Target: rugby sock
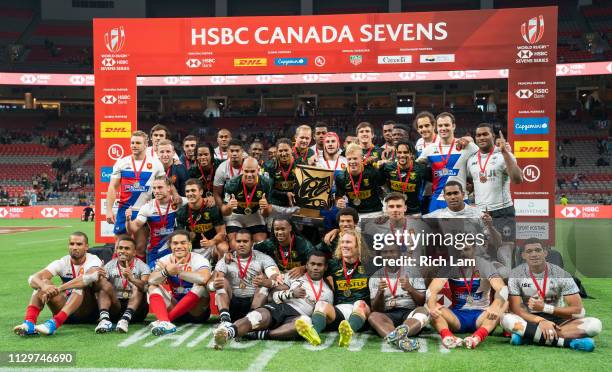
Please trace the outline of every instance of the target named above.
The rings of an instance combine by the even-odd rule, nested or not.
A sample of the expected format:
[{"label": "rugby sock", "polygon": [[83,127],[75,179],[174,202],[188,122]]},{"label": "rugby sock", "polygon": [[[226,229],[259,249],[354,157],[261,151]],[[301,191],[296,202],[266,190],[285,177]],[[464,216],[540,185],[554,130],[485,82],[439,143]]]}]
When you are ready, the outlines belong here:
[{"label": "rugby sock", "polygon": [[351,327],[352,331],[359,331],[363,326],[366,320],[356,313],[352,313],[349,317],[348,322]]},{"label": "rugby sock", "polygon": [[262,340],[267,340],[269,339],[269,335],[270,331],[267,329],[265,330],[257,331],[257,339]]},{"label": "rugby sock", "polygon": [[[523,343],[534,343],[542,345],[546,345],[546,341],[543,334],[539,328],[538,324],[530,322],[527,322],[527,326],[524,332],[523,337]],[[557,347],[570,348],[570,344],[573,339],[567,338],[559,338],[555,340],[554,339],[551,345]]]},{"label": "rugby sock", "polygon": [[154,293],[149,296],[150,311],[154,313],[156,317],[159,321],[169,321],[168,311],[165,303],[161,295],[156,293]]},{"label": "rugby sock", "polygon": [[489,333],[484,327],[480,327],[474,332],[472,336],[475,336],[479,338],[481,342],[485,340]]},{"label": "rugby sock", "polygon": [[220,309],[219,312],[219,319],[223,322],[231,322],[231,317],[228,309]]},{"label": "rugby sock", "polygon": [[185,295],[169,313],[169,317],[170,321],[172,321],[180,317],[195,307],[199,301],[199,297],[194,293],[190,291]]},{"label": "rugby sock", "polygon": [[29,305],[26,310],[24,320],[32,322],[34,324],[38,323],[37,322],[38,317],[41,311],[41,309],[34,305]]},{"label": "rugby sock", "polygon": [[316,311],[314,311],[312,317],[311,317],[313,328],[318,332],[316,333],[321,333],[326,326],[326,317],[324,313]]},{"label": "rugby sock", "polygon": [[99,321],[104,320],[110,320],[110,315],[107,309],[101,309],[99,313]]},{"label": "rugby sock", "polygon": [[439,331],[439,333],[442,339],[446,338],[447,337],[454,337],[454,334],[447,328]]},{"label": "rugby sock", "polygon": [[129,322],[130,322],[134,313],[134,310],[130,308],[127,308],[123,315],[122,315],[121,319],[123,319]]},{"label": "rugby sock", "polygon": [[233,324],[227,328],[228,330],[228,337],[232,339],[235,338],[238,332],[237,327]]},{"label": "rugby sock", "polygon": [[63,325],[63,324],[66,320],[68,318],[68,314],[63,311],[61,311],[59,312],[53,316],[53,320],[54,319],[56,324],[56,328],[58,328]]}]

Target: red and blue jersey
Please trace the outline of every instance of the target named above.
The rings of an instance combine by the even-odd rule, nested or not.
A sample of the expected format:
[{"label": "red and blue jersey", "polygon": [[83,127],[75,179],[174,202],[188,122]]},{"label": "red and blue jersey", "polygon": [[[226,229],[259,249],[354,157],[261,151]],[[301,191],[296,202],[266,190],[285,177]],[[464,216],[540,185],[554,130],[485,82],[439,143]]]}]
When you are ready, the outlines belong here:
[{"label": "red and blue jersey", "polygon": [[147,262],[152,268],[158,258],[170,253],[167,243],[167,237],[177,228],[176,217],[176,213],[178,209],[174,208],[171,203],[160,203],[155,199],[145,204],[140,210],[136,219],[148,224],[150,231],[150,237],[147,249]]},{"label": "red and blue jersey", "polygon": [[162,164],[155,158],[147,157],[143,160],[136,160],[130,155],[116,161],[111,175],[111,179],[120,179],[120,184],[118,205],[120,210],[124,210],[131,208],[136,211],[140,209],[150,198],[150,191],[152,183],[155,177],[160,176],[164,176],[165,174]]}]

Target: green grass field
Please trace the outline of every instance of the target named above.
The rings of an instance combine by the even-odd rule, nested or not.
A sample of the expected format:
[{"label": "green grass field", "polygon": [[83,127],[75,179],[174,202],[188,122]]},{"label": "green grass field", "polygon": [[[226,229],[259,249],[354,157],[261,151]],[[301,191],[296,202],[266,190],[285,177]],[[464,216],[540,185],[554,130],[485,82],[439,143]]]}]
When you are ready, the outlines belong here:
[{"label": "green grass field", "polygon": [[[472,371],[476,370],[515,371],[569,370],[578,371],[610,370],[612,363],[611,349],[612,337],[609,328],[612,323],[612,279],[584,278],[584,284],[593,299],[583,300],[588,315],[599,317],[603,322],[604,332],[596,338],[597,349],[591,354],[564,349],[527,346],[513,347],[498,331],[476,350],[457,349],[450,351],[443,349],[438,338],[428,333],[422,336],[422,348],[416,353],[401,353],[387,347],[376,334],[366,333],[354,337],[349,350],[338,349],[336,334],[325,335],[322,346],[314,348],[302,342],[263,342],[259,341],[232,343],[224,352],[211,349],[212,325],[182,325],[174,335],[158,338],[151,335],[147,327],[132,323],[129,335],[112,334],[96,335],[93,330],[94,325],[67,325],[59,329],[56,335],[46,338],[39,337],[21,338],[12,334],[12,328],[21,322],[31,291],[27,283],[27,277],[67,252],[67,234],[80,229],[93,238],[93,223],[84,223],[77,220],[0,220],[0,231],[4,227],[26,226],[55,227],[47,230],[0,235],[0,260],[4,279],[0,284],[0,352],[13,351],[37,351],[76,352],[76,368],[147,369],[174,369],[252,371],[262,370],[279,371],[299,370],[338,371],[354,370],[365,371],[443,370],[450,371]],[[557,222],[557,238],[565,242],[559,246],[562,252],[573,252],[577,251],[575,236],[579,235],[594,240],[581,242],[587,246],[599,246],[603,238],[605,250],[610,248],[610,221],[575,220]],[[41,314],[40,321],[47,319],[51,314],[46,310]],[[0,365],[0,370],[14,370],[16,366]]]}]

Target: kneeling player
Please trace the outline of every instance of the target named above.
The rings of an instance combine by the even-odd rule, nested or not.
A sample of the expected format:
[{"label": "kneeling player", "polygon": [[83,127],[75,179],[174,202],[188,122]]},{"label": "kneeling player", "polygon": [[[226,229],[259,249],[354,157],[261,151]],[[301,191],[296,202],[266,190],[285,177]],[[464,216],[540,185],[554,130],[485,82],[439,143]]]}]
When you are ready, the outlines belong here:
[{"label": "kneeling player", "polygon": [[281,340],[294,339],[298,334],[297,328],[300,321],[309,323],[316,303],[321,300],[329,302],[333,301],[333,292],[324,281],[323,276],[327,268],[325,253],[318,251],[314,251],[309,255],[306,267],[306,273],[296,279],[292,279],[286,276],[284,284],[275,287],[272,297],[275,302],[266,305],[250,312],[244,317],[232,324],[224,323],[216,330],[214,336],[215,348],[219,349],[223,347],[229,339],[244,336],[254,339],[272,339]]},{"label": "kneeling player", "polygon": [[[409,337],[417,335],[429,321],[428,311],[422,306],[425,301],[425,283],[418,270],[413,267],[406,267],[386,265],[375,273],[369,280],[369,285],[372,309],[373,310],[368,319],[369,324],[390,344],[404,351],[414,351],[418,346],[418,341]],[[401,257],[400,248],[396,245],[386,246],[381,252],[382,260],[396,260]]]},{"label": "kneeling player", "polygon": [[136,241],[127,235],[118,237],[115,250],[116,257],[105,265],[106,278],[100,278],[100,290],[98,294],[98,307],[100,311],[100,320],[94,332],[99,333],[111,332],[113,324],[111,320],[117,321],[116,331],[127,334],[129,322],[133,320],[139,322],[143,321],[149,311],[145,297],[145,287],[150,274],[149,266],[139,259],[135,259],[136,249]]},{"label": "kneeling player", "polygon": [[188,322],[202,322],[208,319],[210,314],[209,303],[209,296],[205,286],[211,276],[209,260],[196,253],[191,253],[190,233],[184,230],[179,230],[172,233],[168,239],[172,253],[161,258],[157,261],[155,270],[151,274],[149,280],[148,298],[150,309],[155,315],[158,320],[151,324],[153,334],[157,336],[175,332],[176,328],[171,322],[179,319]]},{"label": "kneeling player", "polygon": [[[472,349],[485,340],[489,333],[494,330],[507,306],[506,305],[508,290],[503,281],[491,263],[480,257],[474,255],[475,249],[471,246],[466,246],[461,252],[461,258],[466,266],[451,266],[449,278],[434,278],[430,284],[427,295],[427,304],[433,324],[442,337],[442,344],[448,348],[454,348],[464,343],[466,347]],[[446,308],[437,302],[437,295],[443,288],[448,280],[452,298],[452,304],[450,308]],[[474,332],[472,335],[462,340],[454,335],[453,332],[467,333]],[[490,303],[490,291],[492,287],[495,291],[494,301]],[[475,262],[475,266],[469,264]]]},{"label": "kneeling player", "polygon": [[353,332],[361,330],[371,312],[368,304],[370,297],[368,285],[368,279],[364,265],[361,261],[362,250],[361,245],[362,240],[360,234],[354,230],[346,230],[341,235],[334,259],[329,261],[326,276],[332,276],[335,305],[323,299],[316,303],[312,318],[312,324],[306,322],[301,318],[295,323],[299,334],[315,346],[320,343],[319,333],[325,329],[330,330],[339,330],[339,346],[348,348]]},{"label": "kneeling player", "polygon": [[527,239],[523,248],[522,257],[526,262],[513,269],[509,279],[510,313],[505,314],[502,320],[502,325],[506,331],[513,333],[511,343],[515,345],[535,343],[536,344],[570,348],[575,350],[594,351],[595,344],[592,338],[601,332],[602,324],[599,319],[592,317],[584,317],[585,311],[579,294],[579,290],[571,275],[558,266],[546,262],[545,258],[548,252],[537,238]]},{"label": "kneeling player", "polygon": [[[35,290],[31,297],[30,302],[25,315],[24,322],[14,328],[14,332],[21,336],[38,334],[45,335],[52,335],[70,316],[70,321],[74,322],[95,321],[96,305],[92,285],[97,282],[102,265],[101,261],[97,256],[87,253],[88,247],[88,238],[83,232],[76,232],[70,235],[68,247],[69,254],[49,264],[46,268],[31,276],[28,280],[29,285]],[[54,316],[42,324],[35,325],[39,315],[46,303]],[[54,285],[51,280],[56,275],[60,277],[63,284],[59,287]]]},{"label": "kneeling player", "polygon": [[276,284],[276,278],[280,272],[272,258],[265,254],[252,249],[253,245],[252,237],[248,230],[242,229],[236,233],[235,239],[236,243],[236,250],[233,254],[231,261],[227,262],[223,259],[219,260],[215,268],[214,286],[216,290],[215,300],[218,308],[221,322],[230,322],[243,317],[253,309],[259,307],[253,300],[258,290],[266,292]]}]

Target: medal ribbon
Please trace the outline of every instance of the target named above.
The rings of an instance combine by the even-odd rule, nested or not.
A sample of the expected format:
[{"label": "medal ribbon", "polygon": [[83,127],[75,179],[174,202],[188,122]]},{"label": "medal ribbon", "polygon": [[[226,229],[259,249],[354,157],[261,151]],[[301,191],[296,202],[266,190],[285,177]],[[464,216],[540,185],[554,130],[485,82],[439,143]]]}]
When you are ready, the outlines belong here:
[{"label": "medal ribbon", "polygon": [[[230,177],[234,177],[233,166],[232,167],[231,162],[228,162],[229,169],[230,175]],[[237,175],[241,175],[242,173],[242,164],[241,164]]]},{"label": "medal ribbon", "polygon": [[442,157],[442,142],[439,142],[438,146],[439,148],[440,156],[441,156],[443,160],[444,168],[446,168],[446,166],[450,158],[452,150],[453,150],[455,144],[455,140],[454,138],[449,148],[449,150],[446,156],[447,157]]},{"label": "medal ribbon", "polygon": [[358,266],[360,262],[359,260],[356,261],[351,272],[351,275],[348,275],[348,273],[345,260],[342,257],[343,271],[343,275],[346,281],[348,289],[350,289],[350,282],[354,273]]},{"label": "medal ribbon", "polygon": [[[214,170],[214,165],[212,164],[210,164],[210,173],[208,177],[205,176],[204,171],[200,163],[198,161],[198,166],[201,173],[201,176],[204,181],[205,181],[206,185],[205,184],[206,190],[207,191],[211,191],[209,187],[209,186],[212,181]],[[230,168],[231,170],[231,166],[230,164]]]},{"label": "medal ribbon", "polygon": [[483,175],[485,174],[486,166],[494,151],[494,147],[489,153],[485,160],[484,167],[481,163],[481,156],[479,156],[483,153],[479,152],[478,159],[478,165],[480,170],[480,174]]},{"label": "medal ribbon", "polygon": [[298,160],[302,162],[306,162],[307,160],[308,152],[308,148],[306,149],[305,154],[304,156],[301,156],[301,153],[298,152],[297,147],[295,147],[293,148],[295,156],[299,159]]},{"label": "medal ribbon", "polygon": [[398,272],[395,284],[394,286],[391,286],[391,284],[386,267],[384,270],[388,287],[392,295],[392,297],[395,297],[401,273],[401,268]]},{"label": "medal ribbon", "polygon": [[543,277],[542,287],[540,287],[537,280],[533,274],[530,269],[530,275],[538,293],[542,299],[543,300],[545,299],[546,289],[548,277],[548,268],[546,265],[545,269],[544,278]]},{"label": "medal ribbon", "polygon": [[134,177],[137,183],[138,182],[140,181],[140,176],[142,172],[144,166],[146,162],[146,154],[138,171],[136,171],[136,168],[134,156],[131,157],[132,167],[133,165]]},{"label": "medal ribbon", "polygon": [[401,184],[402,182],[402,192],[405,193],[408,185],[411,173],[413,169],[414,163],[412,160],[409,169],[407,173],[404,181],[402,181],[400,165],[399,167],[399,161],[397,164],[397,169],[398,177]]},{"label": "medal ribbon", "polygon": [[471,296],[472,294],[473,280],[474,282],[475,272],[476,271],[473,267],[469,285],[466,279],[466,276],[463,270],[463,268],[462,268],[460,269],[463,276],[463,278],[462,278],[465,284],[466,288],[468,292],[468,296]]},{"label": "medal ribbon", "polygon": [[162,215],[161,208],[159,203],[158,200],[155,200],[155,206],[158,213],[163,226],[166,227],[168,216],[171,207],[172,201],[172,197],[171,197],[169,202],[168,202],[165,214],[162,218]]},{"label": "medal ribbon", "polygon": [[254,196],[256,188],[257,188],[257,181],[250,194],[251,195],[248,194],[246,185],[244,182],[244,180],[241,180],[243,185],[243,189],[246,202],[246,207],[244,208],[249,208],[249,206]]},{"label": "medal ribbon", "polygon": [[315,289],[314,284],[309,274],[307,273],[306,272],[306,276],[309,283],[313,292],[313,294],[315,298],[315,303],[318,302],[320,297],[321,297],[323,288],[323,281],[321,278],[319,281],[319,290],[318,294],[317,291]]},{"label": "medal ribbon", "polygon": [[[336,160],[334,168],[334,172],[336,171],[339,161],[340,156],[338,156],[338,158]],[[326,163],[328,169],[332,169],[331,168],[327,159],[324,159]]]},{"label": "medal ribbon", "polygon": [[294,244],[295,236],[296,235],[292,234],[288,252],[287,253],[287,257],[285,257],[285,253],[280,243],[279,244],[279,251],[283,265],[286,269],[290,258],[293,245]]},{"label": "medal ribbon", "polygon": [[[119,275],[122,281],[122,285],[124,290],[126,290],[129,282],[129,280],[124,278],[122,274],[121,267],[119,263],[120,262],[118,259],[117,263],[117,267]],[[129,266],[130,270],[134,270],[133,269],[135,265],[135,261],[136,260],[132,259],[132,263]]]},{"label": "medal ribbon", "polygon": [[[74,265],[73,266],[72,260],[70,260],[72,275],[73,273],[73,279],[75,279],[77,277]],[[84,268],[85,262],[81,265],[79,272],[80,271]]]},{"label": "medal ribbon", "polygon": [[353,190],[356,199],[360,199],[360,189],[363,176],[363,169],[361,172],[357,183],[357,187],[356,187],[353,179],[351,174],[349,170],[347,170],[349,177]]},{"label": "medal ribbon", "polygon": [[247,271],[251,263],[252,257],[253,257],[252,252],[247,262],[243,270],[243,268],[240,261],[240,256],[238,255],[236,256],[237,258],[238,267],[239,271],[239,275],[240,279],[244,281],[245,277],[246,277]]},{"label": "medal ribbon", "polygon": [[365,163],[369,158],[374,148],[374,146],[370,147],[368,151],[363,160],[364,164],[365,164]]},{"label": "medal ribbon", "polygon": [[288,179],[291,169],[292,168],[294,163],[294,159],[292,159],[288,168],[287,171],[285,171],[280,163],[279,162],[279,166],[281,173],[282,176],[285,181],[288,181]]},{"label": "medal ribbon", "polygon": [[[191,257],[191,253],[187,256],[186,263],[182,265],[184,266],[183,267],[181,271],[186,271],[186,269],[190,262]],[[177,276],[179,283],[179,287],[183,287],[183,282],[179,275],[177,275]],[[178,261],[175,260],[174,264],[178,264]]]},{"label": "medal ribbon", "polygon": [[[191,231],[194,231],[196,226],[196,221],[194,220],[191,207],[188,204],[189,218],[189,222],[191,229]],[[201,212],[204,207],[204,203],[202,203],[202,205],[198,211],[198,213],[202,213]]]}]

